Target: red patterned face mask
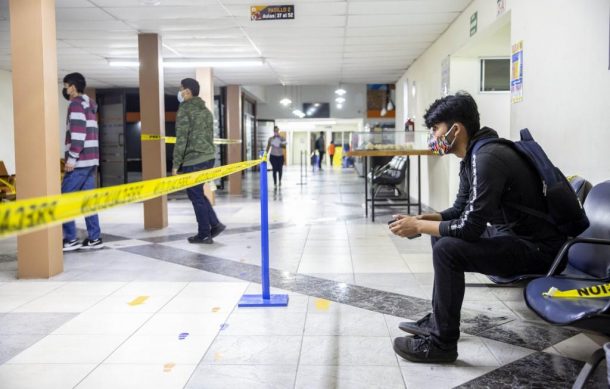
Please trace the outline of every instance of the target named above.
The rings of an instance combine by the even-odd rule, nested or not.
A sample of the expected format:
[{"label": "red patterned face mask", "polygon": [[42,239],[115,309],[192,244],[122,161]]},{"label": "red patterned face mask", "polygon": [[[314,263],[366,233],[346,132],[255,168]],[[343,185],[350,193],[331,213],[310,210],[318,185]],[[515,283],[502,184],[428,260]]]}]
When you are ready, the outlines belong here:
[{"label": "red patterned face mask", "polygon": [[455,136],[451,142],[447,139],[447,135],[454,129],[453,125],[448,132],[443,135],[436,137],[431,132],[429,136],[428,142],[428,146],[431,151],[436,154],[441,156],[445,155],[449,153],[456,139]]}]

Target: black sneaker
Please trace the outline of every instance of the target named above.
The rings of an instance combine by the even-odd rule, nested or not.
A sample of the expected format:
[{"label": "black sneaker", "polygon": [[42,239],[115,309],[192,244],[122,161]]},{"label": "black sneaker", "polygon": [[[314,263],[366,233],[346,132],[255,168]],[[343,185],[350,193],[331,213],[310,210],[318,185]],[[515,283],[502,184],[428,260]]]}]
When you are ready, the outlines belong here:
[{"label": "black sneaker", "polygon": [[101,238],[99,238],[95,240],[91,240],[87,238],[83,241],[81,249],[88,250],[100,249],[104,248],[104,244]]},{"label": "black sneaker", "polygon": [[415,322],[400,322],[398,327],[403,331],[416,335],[423,336],[429,336],[432,328],[431,315],[433,314],[429,313],[423,317]]},{"label": "black sneaker", "polygon": [[216,226],[212,227],[211,228],[211,238],[214,238],[221,234],[226,228],[226,225],[223,224],[219,222]]},{"label": "black sneaker", "polygon": [[458,356],[457,345],[450,346],[446,349],[442,348],[435,344],[429,336],[419,336],[411,337],[407,336],[405,337],[399,337],[394,339],[393,348],[396,354],[403,358],[412,362],[425,363],[450,363],[455,362]]},{"label": "black sneaker", "polygon": [[77,250],[81,248],[82,244],[78,239],[74,239],[69,241],[64,239],[63,244],[63,251],[65,252]]},{"label": "black sneaker", "polygon": [[188,238],[188,242],[194,244],[213,244],[214,242],[211,236],[201,237],[199,235],[195,235]]}]

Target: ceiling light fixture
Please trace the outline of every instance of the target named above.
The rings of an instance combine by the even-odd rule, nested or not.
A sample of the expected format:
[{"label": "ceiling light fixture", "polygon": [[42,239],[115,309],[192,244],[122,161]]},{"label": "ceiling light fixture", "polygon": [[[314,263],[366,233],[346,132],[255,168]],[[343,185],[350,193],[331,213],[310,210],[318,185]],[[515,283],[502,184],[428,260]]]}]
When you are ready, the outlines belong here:
[{"label": "ceiling light fixture", "polygon": [[343,104],[338,103],[337,105],[336,103],[336,108],[340,110],[341,109],[343,108]]},{"label": "ceiling light fixture", "polygon": [[342,104],[347,100],[343,97],[338,97],[335,99],[336,103],[341,104]]},{"label": "ceiling light fixture", "polygon": [[344,89],[340,87],[341,88],[339,88],[335,90],[335,94],[340,95],[338,96],[342,96],[346,94],[347,93]]},{"label": "ceiling light fixture", "polygon": [[307,115],[300,110],[296,109],[291,112],[296,116],[300,118],[303,118]]},{"label": "ceiling light fixture", "polygon": [[285,107],[289,106],[292,102],[289,98],[282,98],[284,99],[280,100],[280,104],[284,106]]},{"label": "ceiling light fixture", "polygon": [[[261,58],[248,58],[246,59],[217,59],[213,60],[199,59],[168,59],[163,61],[163,68],[187,68],[210,67],[244,67],[261,66],[266,62]],[[139,60],[135,59],[108,59],[109,65],[115,67],[139,67]]]}]

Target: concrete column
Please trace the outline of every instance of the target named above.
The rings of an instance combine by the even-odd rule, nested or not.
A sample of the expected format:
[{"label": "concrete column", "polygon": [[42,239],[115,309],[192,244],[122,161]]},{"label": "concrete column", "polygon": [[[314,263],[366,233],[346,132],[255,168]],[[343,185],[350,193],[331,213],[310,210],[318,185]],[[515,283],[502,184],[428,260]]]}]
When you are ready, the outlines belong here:
[{"label": "concrete column", "polygon": [[[229,139],[242,139],[242,99],[240,86],[236,85],[227,86],[226,100],[227,114],[226,112],[227,134]],[[242,161],[242,144],[233,144],[227,146],[227,160],[228,164],[234,163]],[[242,191],[241,184],[242,180],[241,173],[236,173],[229,176],[229,194],[240,195]]]},{"label": "concrete column", "polygon": [[[205,68],[196,68],[196,79],[200,85],[200,91],[199,95],[204,101],[207,107],[214,114],[214,96],[213,73],[213,69],[209,67]],[[213,206],[215,203],[215,192],[211,190],[211,185],[204,185],[204,193]]]},{"label": "concrete column", "polygon": [[[162,56],[161,40],[158,34],[143,33],[138,35],[139,57],[139,87],[141,122],[141,132],[147,134],[165,136],[164,86]],[[155,141],[142,141],[141,151],[143,180],[166,177],[166,155],[164,143]],[[167,227],[168,223],[167,208],[167,196],[162,196],[144,202],[144,229],[158,229]]]},{"label": "concrete column", "polygon": [[[55,0],[10,0],[10,13],[14,119],[17,192],[18,199],[60,194],[60,164],[58,116],[57,70]],[[62,234],[61,226],[54,226],[40,231],[18,236],[18,278],[46,278],[63,272]]]}]

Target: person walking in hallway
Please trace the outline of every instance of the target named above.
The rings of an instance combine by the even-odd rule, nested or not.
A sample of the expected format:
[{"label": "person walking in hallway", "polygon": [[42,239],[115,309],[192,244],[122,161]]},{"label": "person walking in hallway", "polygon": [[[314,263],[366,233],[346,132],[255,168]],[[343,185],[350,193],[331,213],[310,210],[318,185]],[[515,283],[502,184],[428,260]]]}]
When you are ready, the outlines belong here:
[{"label": "person walking in hallway", "polygon": [[[98,139],[99,133],[96,113],[97,109],[96,103],[85,94],[86,81],[83,75],[79,73],[70,73],[63,78],[64,86],[62,92],[65,99],[69,101],[65,141],[65,160],[64,175],[61,189],[62,193],[67,193],[93,189],[97,186],[97,169],[99,165],[99,143]],[[78,239],[74,220],[63,224],[63,251],[71,251],[79,249],[99,249],[104,247],[101,237],[98,214],[85,217],[88,236],[82,243]]]},{"label": "person walking in hallway", "polygon": [[332,168],[335,151],[335,145],[333,140],[332,139],[328,147],[328,152],[330,163],[331,168]]},{"label": "person walking in hallway", "polygon": [[315,142],[315,150],[318,151],[318,155],[319,157],[318,162],[318,166],[319,170],[322,170],[322,162],[326,147],[325,145],[324,132],[321,131],[318,137]]},{"label": "person walking in hallway", "polygon": [[281,186],[283,166],[284,162],[284,150],[286,146],[286,140],[279,135],[279,129],[276,125],[274,128],[274,135],[268,139],[267,150],[271,149],[269,155],[270,162],[272,166],[274,186],[276,188]]},{"label": "person walking in hallway", "polygon": [[[205,170],[214,167],[215,149],[213,142],[213,115],[199,95],[200,87],[198,82],[190,77],[182,80],[177,97],[180,103],[176,119],[176,142],[173,154],[173,165],[172,174],[189,173]],[[197,234],[188,238],[189,242],[195,244],[212,244],[214,238],[226,229],[225,225],[220,222],[213,208],[204,193],[203,185],[196,185],[187,189],[187,194],[192,203],[198,225],[198,230]]]}]

